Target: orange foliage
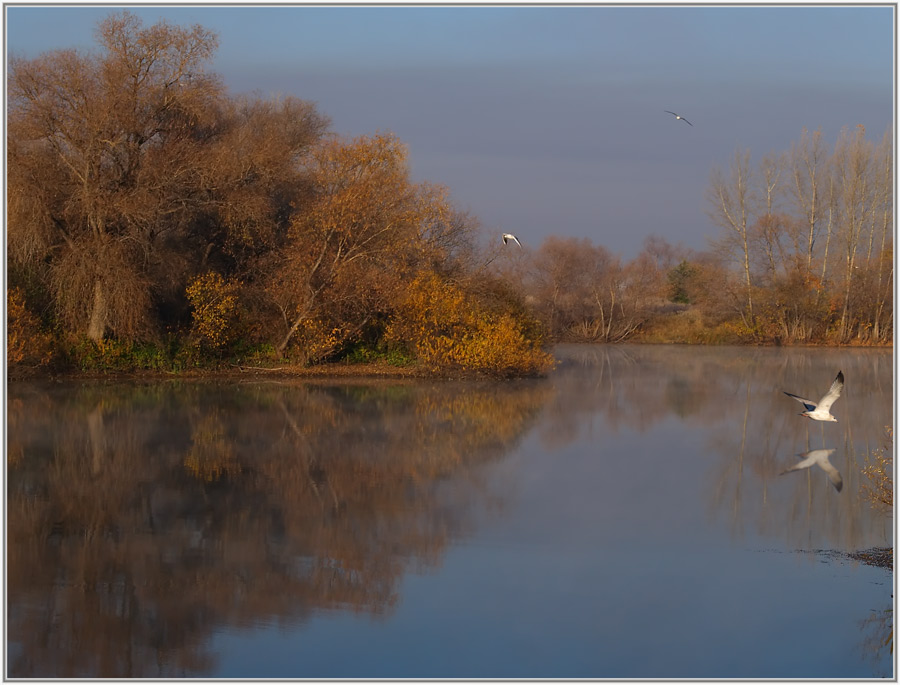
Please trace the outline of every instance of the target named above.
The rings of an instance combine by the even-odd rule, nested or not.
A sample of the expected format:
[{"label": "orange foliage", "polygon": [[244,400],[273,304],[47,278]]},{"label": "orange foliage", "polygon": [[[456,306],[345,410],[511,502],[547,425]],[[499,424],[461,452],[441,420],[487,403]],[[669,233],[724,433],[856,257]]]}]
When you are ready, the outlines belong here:
[{"label": "orange foliage", "polygon": [[51,360],[51,340],[49,335],[41,331],[38,318],[28,310],[25,304],[23,292],[18,288],[11,288],[7,294],[7,363],[12,364],[20,364],[32,366],[40,366],[45,365]]},{"label": "orange foliage", "polygon": [[541,349],[539,341],[529,338],[523,330],[523,324],[508,312],[498,313],[487,312],[473,297],[454,284],[445,281],[434,273],[418,275],[409,286],[405,300],[401,303],[385,334],[386,342],[410,346],[418,359],[432,372],[463,370],[503,376],[538,374],[548,371],[553,365],[553,357]]}]

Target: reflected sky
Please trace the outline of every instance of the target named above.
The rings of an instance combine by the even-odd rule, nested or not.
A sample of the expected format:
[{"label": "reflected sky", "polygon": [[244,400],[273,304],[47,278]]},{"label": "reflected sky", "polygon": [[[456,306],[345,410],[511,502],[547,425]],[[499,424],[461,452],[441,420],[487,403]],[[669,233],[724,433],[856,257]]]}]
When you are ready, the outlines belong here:
[{"label": "reflected sky", "polygon": [[[893,544],[892,520],[872,509],[860,494],[864,457],[887,442],[893,400],[891,351],[564,345],[558,367],[547,379],[509,382],[275,382],[147,384],[14,384],[9,387],[8,530],[9,676],[72,676],[358,678],[845,678],[893,676],[892,658],[883,642],[891,633],[893,573],[850,559],[842,553]],[[824,387],[840,368],[847,382],[828,426],[806,420],[782,390]],[[844,478],[840,493],[818,467],[783,475],[802,452],[823,447]]]}]

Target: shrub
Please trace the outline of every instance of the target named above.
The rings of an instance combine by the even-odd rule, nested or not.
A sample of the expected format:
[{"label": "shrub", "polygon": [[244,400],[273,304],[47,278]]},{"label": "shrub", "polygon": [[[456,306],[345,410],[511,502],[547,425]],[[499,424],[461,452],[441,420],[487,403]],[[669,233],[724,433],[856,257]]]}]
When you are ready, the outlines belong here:
[{"label": "shrub", "polygon": [[[875,449],[871,454],[866,456],[862,473],[868,480],[861,485],[861,491],[863,498],[867,500],[873,508],[888,513],[893,512],[893,455],[889,447]],[[892,442],[892,430],[889,426],[887,430],[887,441]]]},{"label": "shrub", "polygon": [[308,364],[314,364],[324,361],[336,353],[346,343],[349,332],[345,329],[335,326],[322,318],[316,317],[302,319],[292,342],[293,349],[299,350],[303,357],[303,361]]},{"label": "shrub", "polygon": [[87,338],[81,338],[68,351],[70,361],[83,371],[92,371],[131,372],[141,370],[169,370],[178,366],[173,361],[171,351],[151,343],[137,343],[108,338],[95,342]]},{"label": "shrub", "polygon": [[50,335],[42,331],[37,317],[27,309],[23,291],[18,288],[11,288],[7,294],[7,363],[12,364],[19,364],[25,366],[44,366],[50,362],[52,355],[52,343]]},{"label": "shrub", "polygon": [[194,279],[187,287],[186,293],[193,310],[192,338],[199,346],[211,351],[222,352],[235,342],[240,332],[241,312],[238,296],[241,285],[239,281],[224,278],[216,272],[209,272]]},{"label": "shrub", "polygon": [[400,367],[407,366],[416,362],[413,357],[397,345],[377,344],[373,346],[362,343],[356,343],[349,348],[342,359],[349,364],[363,364],[379,362],[392,366]]},{"label": "shrub", "polygon": [[385,341],[407,347],[431,372],[446,372],[455,370],[472,371],[500,376],[531,375],[545,372],[553,366],[553,357],[541,349],[540,341],[536,336],[528,334],[528,323],[508,312],[489,312],[461,288],[440,278],[435,274],[421,274],[413,280],[402,303],[385,331]]}]

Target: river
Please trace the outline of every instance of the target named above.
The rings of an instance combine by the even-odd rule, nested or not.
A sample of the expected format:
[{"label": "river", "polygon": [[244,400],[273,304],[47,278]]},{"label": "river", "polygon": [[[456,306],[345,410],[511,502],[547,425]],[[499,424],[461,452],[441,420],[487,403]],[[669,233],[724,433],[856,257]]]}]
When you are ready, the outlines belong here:
[{"label": "river", "polygon": [[[863,493],[863,469],[881,449],[892,455],[893,381],[892,350],[619,345],[558,347],[559,366],[544,379],[505,381],[239,378],[211,380],[10,382],[7,388],[7,676],[13,678],[631,678],[893,678],[893,574],[849,555],[894,544],[893,518],[873,508]],[[812,422],[784,390],[818,401],[840,369],[847,382],[832,410],[838,423]],[[819,466],[785,473],[807,451],[821,449],[840,475],[840,491]]]}]

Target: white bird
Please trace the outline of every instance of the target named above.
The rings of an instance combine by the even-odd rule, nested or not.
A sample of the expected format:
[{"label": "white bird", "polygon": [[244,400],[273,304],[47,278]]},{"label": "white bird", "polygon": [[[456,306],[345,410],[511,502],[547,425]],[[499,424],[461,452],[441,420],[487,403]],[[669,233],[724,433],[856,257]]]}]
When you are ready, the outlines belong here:
[{"label": "white bird", "polygon": [[693,126],[689,121],[682,116],[674,112],[666,110],[663,110],[667,113],[669,113],[675,116],[676,120],[681,120],[690,125]]},{"label": "white bird", "polygon": [[515,242],[521,248],[521,244],[516,237],[516,236],[510,233],[505,233],[502,235],[502,239],[505,246],[510,240]]},{"label": "white bird", "polygon": [[796,455],[804,459],[793,466],[784,471],[779,475],[783,475],[790,472],[809,468],[814,465],[822,469],[827,475],[830,481],[838,492],[840,492],[843,484],[841,475],[837,469],[830,463],[829,457],[836,449],[818,449]]},{"label": "white bird", "polygon": [[837,422],[837,420],[829,411],[831,406],[840,396],[844,383],[844,377],[841,370],[839,371],[829,390],[818,403],[809,400],[785,391],[782,392],[790,397],[802,403],[806,409],[801,415],[813,420],[824,421]]}]

